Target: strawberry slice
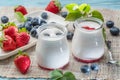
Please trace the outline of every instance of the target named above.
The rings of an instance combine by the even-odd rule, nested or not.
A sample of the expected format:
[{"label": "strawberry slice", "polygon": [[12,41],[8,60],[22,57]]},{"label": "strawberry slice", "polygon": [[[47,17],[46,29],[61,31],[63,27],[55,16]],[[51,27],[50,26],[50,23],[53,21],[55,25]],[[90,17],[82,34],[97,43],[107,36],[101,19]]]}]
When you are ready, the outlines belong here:
[{"label": "strawberry slice", "polygon": [[83,26],[82,28],[89,30],[95,30],[95,28],[92,28],[88,26]]},{"label": "strawberry slice", "polygon": [[56,14],[60,12],[61,8],[61,3],[57,0],[51,0],[45,9],[46,10]]},{"label": "strawberry slice", "polygon": [[22,74],[26,74],[30,66],[31,62],[30,57],[26,54],[21,51],[19,51],[17,56],[15,57],[14,62],[14,63],[17,68]]},{"label": "strawberry slice", "polygon": [[5,35],[5,40],[4,38],[1,44],[2,49],[5,51],[11,51],[16,49],[17,48],[16,45],[15,41],[9,36],[7,35]]},{"label": "strawberry slice", "polygon": [[17,46],[17,47],[21,47],[27,44],[28,44],[28,43],[30,39],[30,35],[26,32],[20,32],[22,33],[18,33],[16,36],[16,39],[15,39]]},{"label": "strawberry slice", "polygon": [[21,5],[17,5],[19,6],[15,7],[14,11],[16,12],[20,12],[24,15],[28,14],[27,13],[27,11],[25,7]]}]

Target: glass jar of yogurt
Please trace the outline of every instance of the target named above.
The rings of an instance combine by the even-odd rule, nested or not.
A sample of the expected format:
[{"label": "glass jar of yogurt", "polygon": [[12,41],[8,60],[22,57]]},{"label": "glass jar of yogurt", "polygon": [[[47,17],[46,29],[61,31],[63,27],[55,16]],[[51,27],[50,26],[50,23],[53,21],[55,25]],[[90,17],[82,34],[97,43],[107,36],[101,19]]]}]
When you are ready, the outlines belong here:
[{"label": "glass jar of yogurt", "polygon": [[89,62],[93,62],[97,61],[102,58],[102,57],[104,53],[104,40],[102,31],[103,27],[102,26],[103,22],[100,20],[96,18],[91,17],[89,18],[81,18],[75,21],[74,25],[75,27],[75,31],[72,42],[72,48],[73,56],[79,61],[89,63]]},{"label": "glass jar of yogurt", "polygon": [[54,69],[61,68],[67,65],[69,61],[69,54],[70,52],[66,37],[67,31],[66,27],[61,25],[57,23],[49,23],[51,24],[46,24],[41,27],[38,29],[39,35],[36,47],[36,56],[37,62],[39,66],[45,69],[50,69],[48,70]]}]

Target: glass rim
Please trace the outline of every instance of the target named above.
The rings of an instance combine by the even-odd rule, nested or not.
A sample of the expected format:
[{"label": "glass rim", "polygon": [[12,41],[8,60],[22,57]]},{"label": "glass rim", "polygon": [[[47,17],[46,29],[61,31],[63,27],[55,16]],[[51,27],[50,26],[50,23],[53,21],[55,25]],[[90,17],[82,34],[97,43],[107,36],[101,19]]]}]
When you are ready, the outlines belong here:
[{"label": "glass rim", "polygon": [[68,31],[66,27],[66,26],[60,24],[55,22],[50,22],[52,23],[45,24],[38,28],[38,34],[39,36],[41,32],[46,29],[52,27],[57,28],[63,31],[64,32],[63,36],[66,36]]},{"label": "glass rim", "polygon": [[75,27],[75,28],[79,28],[77,26],[79,25],[77,24],[83,22],[88,21],[95,22],[99,24],[101,26],[99,27],[94,30],[90,30],[88,31],[93,31],[101,29],[103,26],[103,21],[97,18],[91,17],[87,17],[85,18],[80,18],[76,20],[75,21],[73,24]]}]

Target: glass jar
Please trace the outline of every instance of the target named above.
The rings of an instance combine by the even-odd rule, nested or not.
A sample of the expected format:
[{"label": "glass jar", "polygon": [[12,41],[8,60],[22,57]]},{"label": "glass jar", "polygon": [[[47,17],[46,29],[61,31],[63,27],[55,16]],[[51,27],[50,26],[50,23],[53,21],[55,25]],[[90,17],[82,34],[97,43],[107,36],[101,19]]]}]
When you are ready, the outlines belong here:
[{"label": "glass jar", "polygon": [[102,59],[102,57],[104,53],[104,40],[102,31],[103,27],[102,28],[103,23],[102,21],[96,18],[91,17],[89,18],[79,18],[79,19],[75,21],[74,25],[75,27],[75,31],[72,42],[72,48],[73,56],[79,61],[89,63],[89,62],[93,62],[98,61],[101,57]]},{"label": "glass jar", "polygon": [[68,45],[66,37],[67,31],[66,27],[61,25],[57,23],[49,23],[51,24],[46,24],[39,28],[38,31],[39,35],[36,47],[36,56],[37,62],[39,66],[45,69],[54,69],[61,68],[67,65],[69,61],[69,55],[70,51]]}]

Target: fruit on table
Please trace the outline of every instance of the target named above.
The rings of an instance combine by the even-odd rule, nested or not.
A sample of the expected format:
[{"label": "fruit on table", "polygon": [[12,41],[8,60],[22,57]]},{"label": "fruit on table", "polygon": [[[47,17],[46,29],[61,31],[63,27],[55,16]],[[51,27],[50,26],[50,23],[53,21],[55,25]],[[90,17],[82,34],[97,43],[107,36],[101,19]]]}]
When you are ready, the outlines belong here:
[{"label": "fruit on table", "polygon": [[5,38],[2,42],[2,45],[1,46],[4,51],[9,51],[17,49],[16,48],[16,43],[15,42],[10,36],[6,35],[5,34]]},{"label": "fruit on table", "polygon": [[[18,26],[19,29],[26,28],[26,29],[30,34],[32,37],[37,38],[38,38],[38,36],[37,29],[42,26],[42,25],[47,23],[46,19],[43,19],[41,15],[40,14],[41,18],[37,17],[27,17],[26,21],[23,23],[19,25]],[[44,12],[43,11],[43,13],[44,13]]]},{"label": "fruit on table", "polygon": [[20,47],[25,45],[28,44],[28,43],[30,39],[30,37],[28,33],[26,32],[22,32],[17,34],[15,39],[17,47]]},{"label": "fruit on table", "polygon": [[2,16],[1,19],[2,24],[3,23],[7,23],[9,20],[10,19],[6,16]]},{"label": "fruit on table", "polygon": [[67,18],[65,17],[69,14],[66,12],[61,12],[61,16],[65,18]]},{"label": "fruit on table", "polygon": [[90,66],[91,70],[96,71],[100,70],[99,69],[99,65],[94,63],[95,64],[93,64]]},{"label": "fruit on table", "polygon": [[70,40],[72,40],[74,33],[69,31],[68,31],[67,35],[67,39]]},{"label": "fruit on table", "polygon": [[57,0],[51,0],[45,9],[46,10],[56,14],[60,12],[61,8],[61,3]]},{"label": "fruit on table", "polygon": [[27,11],[25,7],[21,5],[17,5],[19,6],[15,7],[14,11],[16,12],[20,12],[24,15],[28,14],[27,13]]},{"label": "fruit on table", "polygon": [[110,27],[110,33],[114,36],[120,35],[119,34],[120,31],[119,28],[116,27],[112,27],[111,29]]},{"label": "fruit on table", "polygon": [[31,36],[37,38],[38,38],[37,28],[35,27],[31,29],[33,30],[30,31]]},{"label": "fruit on table", "polygon": [[83,65],[83,67],[82,65],[80,69],[82,73],[89,74],[91,70],[89,66],[87,65]]},{"label": "fruit on table", "polygon": [[28,22],[25,22],[23,26],[29,31],[31,31],[31,30],[33,26],[31,22],[30,21],[26,21]]},{"label": "fruit on table", "polygon": [[22,74],[26,74],[30,66],[31,62],[30,57],[26,54],[20,51],[19,51],[17,56],[15,57],[14,62],[14,63],[17,68]]},{"label": "fruit on table", "polygon": [[15,26],[11,26],[3,30],[5,35],[9,35],[11,38],[15,40],[15,37],[18,31],[17,27]]},{"label": "fruit on table", "polygon": [[114,26],[114,22],[109,20],[109,21],[106,22],[106,26],[109,28],[113,27]]},{"label": "fruit on table", "polygon": [[48,17],[47,13],[45,12],[44,11],[41,15],[41,16],[43,19],[47,19]]}]

